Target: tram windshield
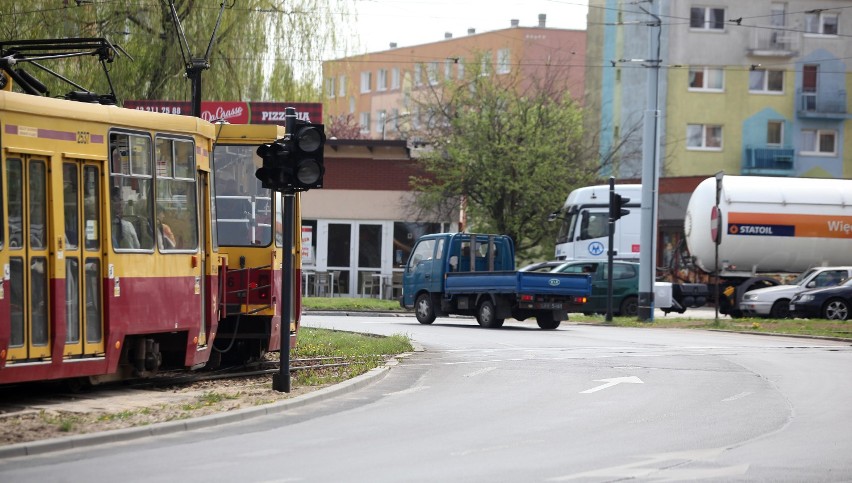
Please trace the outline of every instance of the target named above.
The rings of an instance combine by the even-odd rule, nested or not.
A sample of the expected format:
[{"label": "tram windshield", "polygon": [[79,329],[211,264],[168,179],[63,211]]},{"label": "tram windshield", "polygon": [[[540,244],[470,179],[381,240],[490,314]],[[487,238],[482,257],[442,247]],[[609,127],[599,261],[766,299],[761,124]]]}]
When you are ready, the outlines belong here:
[{"label": "tram windshield", "polygon": [[223,246],[269,246],[272,242],[272,216],[273,212],[272,191],[262,187],[260,182],[255,176],[255,172],[262,162],[256,154],[257,146],[245,145],[217,145],[214,152],[214,173],[218,245]]}]

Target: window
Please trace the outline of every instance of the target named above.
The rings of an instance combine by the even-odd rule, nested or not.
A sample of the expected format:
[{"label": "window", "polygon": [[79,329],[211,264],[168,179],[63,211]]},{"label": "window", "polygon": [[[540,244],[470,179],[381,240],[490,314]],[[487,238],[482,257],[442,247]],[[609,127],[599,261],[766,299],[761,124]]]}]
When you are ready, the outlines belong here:
[{"label": "window", "polygon": [[335,94],[335,78],[331,77],[326,79],[326,91],[327,97],[332,98],[334,98]]},{"label": "window", "polygon": [[813,13],[805,13],[805,32],[810,34],[829,35],[835,36],[838,35],[838,13],[818,12]]},{"label": "window", "polygon": [[402,268],[408,259],[412,249],[417,240],[424,234],[441,233],[441,226],[437,223],[422,223],[394,222],[393,227],[393,242],[389,247],[390,252],[390,257],[393,261],[394,268]]},{"label": "window", "polygon": [[507,48],[503,49],[499,49],[497,52],[497,68],[496,72],[499,74],[506,74],[510,72],[510,50]]},{"label": "window", "polygon": [[428,80],[430,85],[436,85],[438,82],[438,62],[429,62],[427,69]]},{"label": "window", "polygon": [[376,123],[376,127],[375,131],[383,136],[385,132],[386,116],[386,111],[384,110],[377,111]]},{"label": "window", "polygon": [[360,88],[361,93],[369,93],[371,89],[372,77],[372,72],[366,71],[361,73],[361,77]]},{"label": "window", "polygon": [[817,86],[818,72],[819,66],[811,64],[803,66],[802,89],[803,92],[813,93],[817,91]]},{"label": "window", "polygon": [[379,69],[377,73],[377,80],[376,91],[383,91],[387,90],[387,69]]},{"label": "window", "polygon": [[725,8],[697,7],[692,7],[690,10],[690,28],[692,29],[724,31]]},{"label": "window", "polygon": [[152,226],[153,220],[153,187],[152,139],[146,135],[119,133],[110,133],[110,164],[110,200],[112,227],[112,242],[115,249],[137,249],[149,250],[153,249],[154,241]]},{"label": "window", "polygon": [[391,89],[399,89],[400,87],[400,72],[399,68],[393,68],[391,72]]},{"label": "window", "polygon": [[715,91],[720,92],[724,90],[724,70],[720,68],[700,67],[690,67],[689,72],[689,90],[694,90]]},{"label": "window", "polygon": [[687,129],[687,149],[698,150],[721,150],[722,146],[722,126],[718,125],[688,124]]},{"label": "window", "polygon": [[399,129],[399,119],[400,117],[398,108],[394,108],[391,112],[391,125],[394,131],[398,131]]},{"label": "window", "polygon": [[457,63],[457,78],[459,79],[463,79],[465,74],[465,66],[464,61],[463,59],[459,59]]},{"label": "window", "polygon": [[481,76],[485,76],[489,75],[490,71],[491,59],[491,52],[485,52],[481,59],[480,74]]},{"label": "window", "polygon": [[156,141],[156,149],[157,153],[156,208],[157,219],[154,225],[154,235],[160,250],[195,250],[198,246],[198,213],[196,200],[195,163],[195,150],[192,141],[162,138],[158,137]]},{"label": "window", "polygon": [[451,59],[446,59],[444,62],[444,79],[449,81],[452,77],[452,68],[453,60]]},{"label": "window", "polygon": [[760,93],[783,93],[784,89],[784,72],[780,70],[773,70],[757,69],[750,71],[749,77],[749,91]]},{"label": "window", "polygon": [[414,79],[414,85],[417,86],[421,86],[422,84],[422,64],[418,63],[417,62],[414,66],[414,71],[413,75]]},{"label": "window", "polygon": [[783,133],[784,121],[767,121],[767,132],[766,141],[767,145],[778,146],[783,145]]},{"label": "window", "polygon": [[428,260],[432,260],[436,244],[436,240],[432,239],[424,240],[416,245],[413,253],[408,262],[407,270],[409,273],[413,272],[420,263]]},{"label": "window", "polygon": [[346,76],[342,74],[339,78],[338,87],[338,94],[341,98],[346,96]]},{"label": "window", "polygon": [[836,131],[830,130],[807,129],[802,131],[802,141],[801,152],[804,154],[827,155],[836,155],[836,147],[837,135]]},{"label": "window", "polygon": [[584,210],[581,216],[580,235],[580,240],[584,240],[600,238],[608,235],[608,213],[602,212],[592,212]]},{"label": "window", "polygon": [[360,115],[360,133],[370,133],[370,112],[361,112]]}]

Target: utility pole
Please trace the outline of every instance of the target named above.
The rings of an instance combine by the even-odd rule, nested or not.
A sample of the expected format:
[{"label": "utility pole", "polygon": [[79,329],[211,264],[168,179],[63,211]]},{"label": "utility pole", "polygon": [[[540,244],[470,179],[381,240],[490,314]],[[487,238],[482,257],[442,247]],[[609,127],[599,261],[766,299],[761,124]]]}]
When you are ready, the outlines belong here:
[{"label": "utility pole", "polygon": [[654,283],[656,275],[656,253],[657,207],[659,176],[658,170],[659,162],[659,128],[660,118],[658,86],[659,82],[660,54],[660,42],[662,26],[659,14],[659,0],[653,0],[651,4],[651,11],[641,9],[654,18],[654,22],[648,25],[657,29],[649,29],[649,52],[647,62],[647,108],[644,115],[641,212],[640,251],[640,270],[638,308],[638,320],[652,322],[654,311]]}]

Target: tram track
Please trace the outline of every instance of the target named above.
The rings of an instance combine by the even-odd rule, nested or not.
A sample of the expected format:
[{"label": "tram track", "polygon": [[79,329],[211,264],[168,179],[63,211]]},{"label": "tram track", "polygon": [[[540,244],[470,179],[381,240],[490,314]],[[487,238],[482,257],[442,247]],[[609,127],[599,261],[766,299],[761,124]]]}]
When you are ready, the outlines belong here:
[{"label": "tram track", "polygon": [[[0,425],[27,413],[59,412],[84,413],[97,410],[101,412],[120,411],[135,407],[141,407],[148,403],[156,406],[182,401],[192,397],[197,397],[197,393],[210,394],[245,388],[255,388],[266,385],[271,375],[280,372],[279,360],[265,360],[239,366],[233,366],[210,371],[187,372],[183,371],[168,371],[146,378],[91,386],[82,390],[69,390],[68,386],[58,382],[12,385],[0,388]],[[290,373],[294,374],[307,371],[322,371],[348,367],[359,362],[350,358],[331,356],[328,357],[296,358],[290,361]]]}]

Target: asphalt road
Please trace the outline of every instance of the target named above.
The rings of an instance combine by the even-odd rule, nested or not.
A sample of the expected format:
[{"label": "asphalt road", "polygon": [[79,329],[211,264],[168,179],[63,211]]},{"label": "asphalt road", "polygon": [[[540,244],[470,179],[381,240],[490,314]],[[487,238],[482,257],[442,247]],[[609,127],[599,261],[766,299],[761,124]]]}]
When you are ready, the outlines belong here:
[{"label": "asphalt road", "polygon": [[139,482],[146,481],[229,482],[570,481],[612,481],[630,479],[645,481],[713,480],[718,481],[852,481],[852,403],[852,347],[846,342],[686,330],[565,325],[556,331],[541,331],[534,322],[508,323],[502,330],[481,329],[472,318],[439,319],[432,326],[420,326],[413,317],[307,316],[304,325],[385,334],[406,333],[425,348],[386,372],[386,376],[360,389],[285,412],[233,424],[134,441],[0,461],[0,481]]}]

